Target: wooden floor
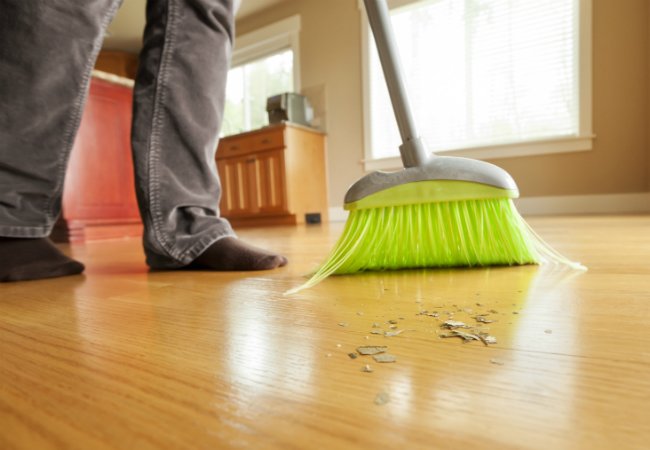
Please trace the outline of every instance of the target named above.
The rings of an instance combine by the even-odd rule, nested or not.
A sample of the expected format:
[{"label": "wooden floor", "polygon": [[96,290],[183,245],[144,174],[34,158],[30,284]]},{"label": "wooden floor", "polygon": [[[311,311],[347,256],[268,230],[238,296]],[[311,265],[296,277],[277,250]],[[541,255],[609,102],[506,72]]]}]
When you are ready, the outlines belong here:
[{"label": "wooden floor", "polygon": [[[138,240],[92,243],[67,250],[87,264],[86,276],[0,285],[0,449],[349,449],[650,449],[650,217],[621,217],[538,218],[529,221],[538,232],[564,254],[589,266],[588,273],[533,267],[379,273],[334,278],[289,298],[281,294],[304,281],[303,275],[321,261],[340,232],[340,226],[241,231],[240,235],[251,242],[287,253],[291,265],[276,271],[253,273],[147,272]],[[493,345],[440,337],[442,323],[450,318],[476,326],[476,315],[494,322],[480,324],[499,341]],[[369,356],[348,357],[358,346],[386,346],[397,362],[379,364]],[[404,331],[393,338],[374,333],[381,331]],[[361,371],[368,364],[373,372]]]}]

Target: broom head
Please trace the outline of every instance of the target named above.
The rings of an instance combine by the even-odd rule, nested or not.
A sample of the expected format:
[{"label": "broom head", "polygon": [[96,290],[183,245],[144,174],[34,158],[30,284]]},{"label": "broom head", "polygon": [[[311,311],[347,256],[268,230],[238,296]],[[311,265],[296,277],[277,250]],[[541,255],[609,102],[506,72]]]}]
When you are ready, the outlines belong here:
[{"label": "broom head", "polygon": [[428,268],[537,264],[544,262],[562,263],[575,268],[584,268],[579,264],[571,262],[546,244],[528,225],[515,208],[512,199],[518,197],[517,187],[506,189],[476,182],[452,180],[426,180],[401,184],[373,193],[357,201],[346,203],[345,208],[349,214],[343,233],[327,259],[305,284],[287,293],[292,293],[313,286],[332,274],[350,274],[365,271]]}]

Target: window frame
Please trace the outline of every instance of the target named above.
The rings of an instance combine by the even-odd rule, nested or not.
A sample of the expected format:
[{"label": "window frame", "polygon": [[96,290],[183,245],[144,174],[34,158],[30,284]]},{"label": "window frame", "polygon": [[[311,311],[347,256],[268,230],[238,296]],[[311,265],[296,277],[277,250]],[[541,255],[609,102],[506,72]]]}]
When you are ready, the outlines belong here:
[{"label": "window frame", "polygon": [[[579,127],[578,136],[551,138],[503,144],[449,149],[436,153],[449,156],[459,156],[480,159],[510,158],[549,154],[588,151],[592,150],[595,137],[593,133],[592,86],[592,0],[578,0],[578,67]],[[370,89],[370,29],[362,0],[358,0],[358,6],[361,12],[362,99],[364,154],[362,161],[365,171],[398,169],[402,167],[402,162],[399,156],[384,158],[374,158],[372,154],[371,141]],[[424,0],[387,0],[390,9],[408,6]]]},{"label": "window frame", "polygon": [[301,27],[301,20],[300,15],[294,15],[287,18],[245,34],[236,37],[233,50],[229,71],[238,67],[276,54],[286,50],[293,50],[293,90],[297,92],[301,91],[300,66],[299,35]]}]

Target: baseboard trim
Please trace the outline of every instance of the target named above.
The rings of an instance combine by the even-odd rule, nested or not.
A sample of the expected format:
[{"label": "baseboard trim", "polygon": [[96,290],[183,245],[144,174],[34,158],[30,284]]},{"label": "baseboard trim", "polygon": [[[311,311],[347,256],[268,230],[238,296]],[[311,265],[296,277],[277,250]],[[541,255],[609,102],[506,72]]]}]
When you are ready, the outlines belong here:
[{"label": "baseboard trim", "polygon": [[[516,205],[520,213],[524,215],[560,215],[583,214],[619,214],[646,213],[650,212],[650,191],[640,193],[609,194],[591,195],[556,196],[540,197],[528,197],[515,200]],[[343,222],[347,220],[348,212],[341,207],[329,207],[329,222]]]},{"label": "baseboard trim", "polygon": [[527,197],[514,200],[519,212],[525,215],[559,215],[582,214],[602,214],[645,213],[650,212],[650,192],[642,193],[607,194],[591,195],[557,196],[541,197]]}]

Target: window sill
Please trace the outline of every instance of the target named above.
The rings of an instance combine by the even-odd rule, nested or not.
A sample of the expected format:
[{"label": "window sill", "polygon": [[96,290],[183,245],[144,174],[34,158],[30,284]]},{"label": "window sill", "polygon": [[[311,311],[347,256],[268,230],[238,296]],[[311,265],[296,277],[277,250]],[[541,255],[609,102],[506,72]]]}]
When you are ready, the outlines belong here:
[{"label": "window sill", "polygon": [[[561,153],[581,152],[591,150],[595,136],[589,135],[587,136],[576,136],[506,144],[446,150],[437,152],[438,155],[451,156],[457,156],[478,159],[493,159],[523,157]],[[403,166],[399,156],[393,157],[362,160],[365,171],[386,170],[398,169]]]}]

